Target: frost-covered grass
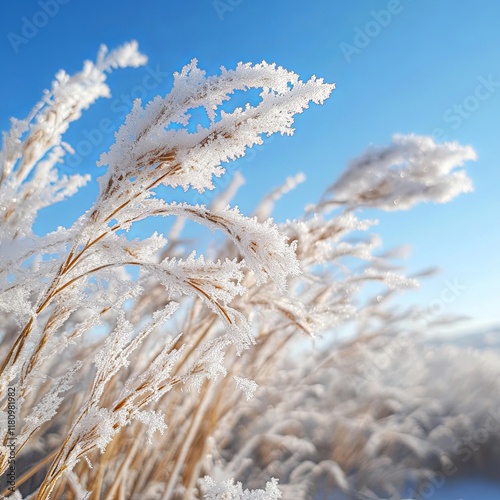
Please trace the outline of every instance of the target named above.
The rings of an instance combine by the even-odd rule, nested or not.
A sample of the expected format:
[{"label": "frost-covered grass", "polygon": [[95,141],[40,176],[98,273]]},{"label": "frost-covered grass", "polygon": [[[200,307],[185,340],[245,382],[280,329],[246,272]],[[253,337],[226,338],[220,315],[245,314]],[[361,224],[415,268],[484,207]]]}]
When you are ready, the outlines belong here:
[{"label": "frost-covered grass", "polygon": [[[60,176],[57,167],[71,147],[62,140],[65,131],[95,99],[110,94],[105,79],[112,69],[146,63],[134,42],[109,53],[103,48],[95,63],[87,62],[81,72],[71,77],[62,71],[26,120],[13,120],[11,130],[4,135],[0,161],[0,330],[2,349],[0,357],[1,425],[0,470],[6,479],[14,466],[16,480],[3,492],[25,498],[111,498],[150,499],[191,498],[308,498],[320,488],[372,498],[389,494],[397,498],[405,481],[419,484],[453,459],[453,442],[480,424],[493,403],[486,398],[500,366],[496,356],[436,348],[433,359],[416,340],[419,310],[393,311],[389,300],[398,289],[419,285],[414,277],[402,276],[387,255],[377,254],[378,237],[352,240],[353,233],[368,232],[377,221],[361,220],[356,212],[364,206],[389,210],[406,209],[421,201],[445,202],[472,187],[462,165],[476,156],[472,148],[453,143],[437,144],[429,137],[395,136],[387,147],[371,148],[349,164],[345,172],[301,218],[277,225],[270,217],[275,202],[305,179],[303,175],[291,178],[265,198],[251,217],[228,205],[241,183],[240,176],[208,206],[168,202],[155,194],[157,186],[202,191],[213,188],[213,176],[225,175],[223,164],[236,159],[273,133],[292,135],[294,115],[327,99],[335,86],[314,77],[304,83],[293,73],[271,64],[242,64],[209,77],[192,62],[175,75],[172,90],[144,105],[137,100],[109,151],[102,154],[99,164],[105,168],[94,205],[70,227],[39,236],[31,229],[40,209],[69,197],[91,180],[85,175]],[[196,244],[181,238],[186,219],[222,233],[226,239],[212,248],[210,257],[195,254]],[[303,341],[349,324],[357,333],[349,342],[304,354]],[[177,220],[168,236],[157,232],[132,241],[126,234],[135,223],[154,217],[172,217]],[[261,97],[228,113],[220,110],[234,93],[258,88]],[[204,108],[209,120],[206,126],[188,130],[190,110]],[[361,299],[359,292],[369,283],[379,284],[374,299]],[[497,453],[497,433],[477,453]],[[380,353],[389,358],[381,369]]]}]

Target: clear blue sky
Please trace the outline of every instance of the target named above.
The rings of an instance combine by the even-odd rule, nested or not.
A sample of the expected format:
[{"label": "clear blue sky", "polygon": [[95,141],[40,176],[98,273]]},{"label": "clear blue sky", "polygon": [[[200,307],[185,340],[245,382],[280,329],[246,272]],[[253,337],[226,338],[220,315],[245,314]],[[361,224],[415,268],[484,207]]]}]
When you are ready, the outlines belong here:
[{"label": "clear blue sky", "polygon": [[[413,271],[435,264],[443,269],[441,275],[423,283],[422,290],[406,295],[403,301],[427,304],[438,298],[449,279],[467,287],[446,310],[475,317],[469,327],[499,322],[500,271],[498,265],[500,198],[500,28],[500,3],[496,0],[461,1],[447,0],[320,0],[307,2],[260,0],[188,0],[181,1],[149,0],[139,2],[66,0],[55,9],[55,16],[43,16],[42,1],[4,2],[0,19],[0,57],[3,77],[0,81],[0,128],[7,129],[9,116],[24,117],[61,67],[71,73],[80,69],[83,59],[93,59],[101,42],[112,48],[131,39],[137,39],[141,50],[149,56],[149,70],[159,68],[161,83],[146,98],[169,91],[172,73],[195,57],[210,74],[221,66],[232,67],[239,61],[275,62],[307,78],[315,74],[337,84],[337,88],[324,106],[314,106],[297,119],[294,138],[276,138],[258,150],[252,161],[240,160],[230,169],[239,168],[248,180],[236,201],[244,211],[250,211],[259,198],[289,175],[303,170],[309,180],[277,206],[276,219],[281,220],[299,215],[304,205],[318,198],[325,186],[336,178],[350,158],[360,153],[369,143],[386,144],[394,133],[440,134],[447,139],[473,145],[480,159],[469,167],[476,189],[473,194],[465,195],[447,205],[424,205],[407,212],[369,214],[382,220],[378,229],[387,247],[408,243],[414,248],[407,265]],[[84,138],[84,132],[98,127],[100,117],[109,117],[118,126],[124,118],[126,106],[117,106],[114,99],[127,99],[148,72],[146,68],[117,71],[109,79],[114,98],[99,101],[68,134],[67,140],[74,145]],[[83,208],[88,208],[96,191],[95,181],[70,203],[46,211],[46,222],[36,225],[42,231],[59,224],[69,224]],[[95,160],[113,141],[109,132],[75,168],[96,176]],[[474,98],[479,83],[489,81],[479,100]],[[25,26],[35,21],[40,25],[34,35]],[[389,18],[380,11],[392,11]],[[23,41],[12,35],[25,36]]]}]

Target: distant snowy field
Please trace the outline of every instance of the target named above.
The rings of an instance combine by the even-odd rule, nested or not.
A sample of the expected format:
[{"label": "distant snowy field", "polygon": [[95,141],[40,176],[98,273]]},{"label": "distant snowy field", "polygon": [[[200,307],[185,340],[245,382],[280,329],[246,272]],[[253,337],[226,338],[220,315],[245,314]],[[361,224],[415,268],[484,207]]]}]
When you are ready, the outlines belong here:
[{"label": "distant snowy field", "polygon": [[[446,340],[436,338],[404,343],[401,339],[379,344],[380,338],[355,343],[340,349],[336,356],[326,356],[319,365],[317,359],[304,371],[292,367],[276,385],[261,401],[276,406],[268,415],[258,413],[259,404],[255,405],[251,426],[256,435],[260,431],[264,439],[271,436],[294,453],[274,456],[274,461],[259,464],[270,475],[283,475],[290,462],[295,461],[296,467],[289,484],[279,482],[285,498],[304,498],[299,491],[301,474],[310,470],[308,491],[315,491],[314,500],[364,500],[404,498],[418,500],[500,500],[500,418],[497,383],[500,377],[500,353],[497,328],[489,330]],[[306,372],[311,389],[303,400],[296,395]],[[314,445],[313,459],[307,449],[300,449],[297,438]],[[278,396],[287,392],[286,386],[296,388],[279,403]],[[289,415],[288,420],[276,424],[276,415]],[[257,478],[259,473],[248,471],[249,479]]]},{"label": "distant snowy field", "polygon": [[[500,499],[500,469],[498,473],[497,481],[478,476],[450,478],[441,485],[437,484],[433,487],[429,487],[426,495],[422,495],[422,499],[447,500],[496,500]],[[453,343],[460,346],[483,350],[488,349],[500,350],[500,329],[499,327],[479,333],[464,335],[456,339]],[[444,345],[446,342],[437,340],[432,343]]]},{"label": "distant snowy field", "polygon": [[[429,495],[422,498],[432,498],[436,500],[496,500],[500,499],[500,469],[497,477],[498,481],[495,481],[481,477],[473,477],[451,478],[446,481],[441,487],[435,487],[433,491],[429,490]],[[454,343],[461,346],[479,349],[500,349],[500,327],[491,330],[479,333],[461,336]]]}]

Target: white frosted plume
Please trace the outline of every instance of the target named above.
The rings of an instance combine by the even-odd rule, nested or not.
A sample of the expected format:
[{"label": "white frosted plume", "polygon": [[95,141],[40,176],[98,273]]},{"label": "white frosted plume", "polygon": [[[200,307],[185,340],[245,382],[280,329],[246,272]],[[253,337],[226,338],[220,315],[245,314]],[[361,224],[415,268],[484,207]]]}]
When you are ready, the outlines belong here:
[{"label": "white frosted plume", "polygon": [[385,210],[405,210],[422,201],[442,203],[447,202],[462,193],[472,191],[472,182],[463,169],[458,169],[468,160],[476,160],[476,154],[471,146],[462,146],[457,143],[436,144],[432,138],[413,135],[394,135],[391,145],[384,147],[370,147],[360,156],[350,162],[346,170],[340,178],[329,190],[331,198],[330,203],[379,208]]}]

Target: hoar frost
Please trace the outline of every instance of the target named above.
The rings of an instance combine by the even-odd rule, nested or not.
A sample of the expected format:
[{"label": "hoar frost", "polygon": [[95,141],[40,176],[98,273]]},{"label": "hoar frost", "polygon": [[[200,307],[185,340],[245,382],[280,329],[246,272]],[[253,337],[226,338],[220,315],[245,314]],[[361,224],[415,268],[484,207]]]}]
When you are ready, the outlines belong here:
[{"label": "hoar frost", "polygon": [[[406,209],[421,201],[445,202],[472,186],[461,165],[476,155],[471,148],[452,143],[437,145],[430,137],[395,136],[388,147],[372,147],[349,164],[344,174],[299,219],[279,224],[270,218],[276,202],[306,178],[299,173],[269,193],[250,218],[229,203],[245,179],[237,174],[227,190],[209,206],[167,201],[156,194],[157,186],[202,192],[214,189],[213,178],[226,174],[224,164],[236,159],[274,133],[293,135],[294,115],[327,99],[335,86],[315,77],[303,83],[296,74],[270,63],[242,64],[208,77],[194,60],[174,75],[172,91],[145,104],[137,99],[109,150],[100,156],[99,165],[105,167],[96,202],[69,227],[38,236],[32,230],[40,209],[68,198],[90,181],[89,175],[61,175],[57,168],[73,148],[62,139],[69,126],[99,97],[110,97],[106,74],[115,69],[146,64],[134,41],[110,52],[102,46],[95,62],[86,62],[80,72],[71,76],[62,71],[26,119],[13,121],[10,131],[4,133],[0,158],[0,327],[2,350],[0,361],[0,396],[5,404],[7,388],[15,384],[20,430],[16,460],[39,471],[40,479],[24,486],[37,500],[75,495],[119,496],[169,499],[174,494],[219,499],[276,499],[282,497],[275,478],[265,485],[260,476],[247,490],[237,481],[251,470],[259,476],[259,460],[267,460],[264,477],[280,477],[280,487],[306,497],[309,485],[324,474],[345,489],[349,486],[340,465],[330,459],[314,464],[319,446],[294,431],[306,416],[293,406],[326,397],[321,380],[314,380],[315,373],[323,374],[322,353],[316,353],[307,363],[321,368],[302,374],[284,391],[278,386],[286,375],[287,351],[296,339],[314,338],[353,319],[362,323],[370,339],[372,323],[384,321],[391,334],[398,317],[383,306],[395,289],[416,286],[415,280],[401,275],[388,259],[373,254],[381,241],[372,235],[357,243],[349,239],[353,232],[368,232],[377,222],[358,219],[355,209],[366,206],[388,210]],[[197,254],[192,242],[182,236],[185,220],[224,234],[225,243],[210,248],[210,256]],[[262,429],[245,436],[246,414],[272,394],[264,389],[269,383],[286,400],[267,405]],[[259,98],[228,113],[220,108],[238,92],[258,90]],[[156,217],[158,231],[132,240],[130,232],[138,222]],[[361,307],[356,299],[366,282],[382,286],[375,298]],[[202,107],[208,116],[208,125],[189,131],[190,110]],[[0,474],[9,468],[7,447],[0,445]],[[177,219],[168,237],[160,232],[166,216]],[[225,480],[200,479],[222,467]],[[356,259],[357,266],[346,265],[346,259]],[[0,424],[5,427],[5,411],[1,412]],[[322,418],[311,412],[312,423]],[[375,438],[369,448],[378,450]]]}]

